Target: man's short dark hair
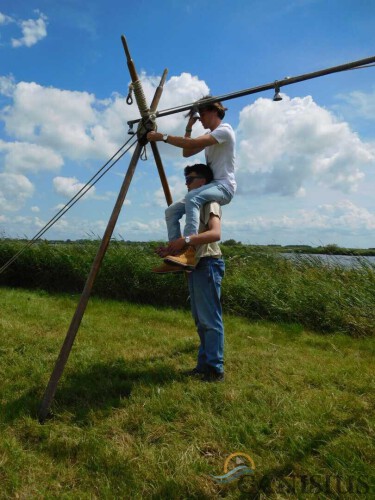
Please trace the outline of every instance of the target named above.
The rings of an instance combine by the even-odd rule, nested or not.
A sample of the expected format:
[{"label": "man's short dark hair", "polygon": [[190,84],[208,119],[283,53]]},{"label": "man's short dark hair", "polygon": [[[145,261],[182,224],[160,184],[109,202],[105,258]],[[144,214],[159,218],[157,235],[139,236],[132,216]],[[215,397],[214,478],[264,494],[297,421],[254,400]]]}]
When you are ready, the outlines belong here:
[{"label": "man's short dark hair", "polygon": [[211,95],[207,95],[198,101],[198,109],[199,111],[208,110],[213,110],[217,112],[218,117],[222,120],[225,116],[225,112],[228,108],[224,107],[220,101],[218,101],[208,104],[205,105],[204,103],[200,104],[199,105],[200,101],[204,101],[206,99],[212,98],[212,96]]},{"label": "man's short dark hair", "polygon": [[191,173],[195,173],[205,178],[207,184],[210,183],[213,179],[213,174],[211,169],[208,165],[204,164],[196,164],[185,167],[184,172],[185,177],[191,174]]}]

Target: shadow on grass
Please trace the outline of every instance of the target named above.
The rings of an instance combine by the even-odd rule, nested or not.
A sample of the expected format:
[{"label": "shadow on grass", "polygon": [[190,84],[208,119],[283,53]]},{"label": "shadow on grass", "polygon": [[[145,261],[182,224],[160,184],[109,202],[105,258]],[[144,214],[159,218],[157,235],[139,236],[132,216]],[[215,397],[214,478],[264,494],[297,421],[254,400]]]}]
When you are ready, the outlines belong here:
[{"label": "shadow on grass", "polygon": [[[88,421],[89,413],[96,410],[107,412],[124,404],[123,400],[129,398],[136,384],[149,385],[164,385],[181,378],[181,373],[173,369],[170,365],[159,360],[149,367],[140,361],[130,363],[120,359],[110,363],[99,363],[67,374],[59,383],[54,400],[51,406],[52,416],[57,415],[65,410],[74,415],[73,421],[79,425],[85,425]],[[2,411],[4,421],[11,422],[21,416],[31,415],[37,419],[38,409],[41,401],[43,388],[34,386],[20,397],[4,405]]]}]

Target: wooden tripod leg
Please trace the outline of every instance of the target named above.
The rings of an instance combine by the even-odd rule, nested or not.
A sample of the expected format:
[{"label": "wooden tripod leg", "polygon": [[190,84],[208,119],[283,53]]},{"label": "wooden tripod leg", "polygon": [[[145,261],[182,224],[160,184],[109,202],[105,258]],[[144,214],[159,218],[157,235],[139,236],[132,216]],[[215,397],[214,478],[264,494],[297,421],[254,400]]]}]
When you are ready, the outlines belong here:
[{"label": "wooden tripod leg", "polygon": [[168,183],[160,155],[157,145],[155,142],[150,142],[153,153],[158,170],[165,196],[168,206],[172,204],[173,202]]},{"label": "wooden tripod leg", "polygon": [[79,302],[67,333],[59,355],[42,400],[38,414],[39,420],[42,424],[48,416],[50,406],[54,397],[59,380],[61,377],[72,347],[83,316],[87,305],[94,282],[107,249],[130,184],[142,149],[138,142],[131,160],[124,180],[105,232],[100,246],[94,260]]}]

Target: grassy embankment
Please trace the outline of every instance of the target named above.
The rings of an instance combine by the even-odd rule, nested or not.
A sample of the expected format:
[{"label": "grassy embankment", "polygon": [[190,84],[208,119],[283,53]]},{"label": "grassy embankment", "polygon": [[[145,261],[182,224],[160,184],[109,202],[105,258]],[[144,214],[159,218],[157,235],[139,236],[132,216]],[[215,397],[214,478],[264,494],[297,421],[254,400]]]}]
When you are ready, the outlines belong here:
[{"label": "grassy embankment", "polygon": [[[95,298],[91,300],[53,404],[54,418],[42,426],[35,419],[37,408],[76,305],[77,296],[1,288],[0,345],[1,420],[0,429],[0,498],[60,498],[73,499],[112,498],[197,499],[228,498],[311,498],[330,499],[335,498],[374,499],[374,387],[373,366],[375,338],[355,338],[342,334],[316,334],[296,325],[253,320],[226,315],[226,381],[222,384],[207,384],[185,378],[180,371],[193,366],[197,345],[196,334],[188,311],[138,305]],[[249,493],[240,493],[237,482],[224,486],[217,485],[209,475],[222,475],[224,459],[237,450],[251,455],[256,465],[254,479],[244,485]],[[295,476],[295,494],[291,491]],[[343,494],[336,496],[339,485]]]},{"label": "grassy embankment", "polygon": [[[358,257],[357,268],[328,267],[316,257],[301,257],[296,262],[281,257],[278,253],[241,245],[223,246],[227,269],[226,277],[223,283],[223,305],[225,312],[239,315],[252,319],[268,319],[274,321],[293,322],[321,332],[342,332],[357,337],[373,335],[375,322],[375,267]],[[187,308],[187,290],[183,276],[154,276],[149,270],[161,261],[154,254],[155,243],[135,244],[126,244],[122,242],[114,242],[110,245],[92,294],[105,298],[112,298],[130,301],[141,304]],[[82,243],[70,243],[50,244],[42,242],[28,248],[6,272],[0,275],[0,285],[42,289],[53,292],[81,293],[98,246],[98,241],[87,241]],[[2,240],[0,244],[0,265],[12,257],[24,243],[16,241]]]}]

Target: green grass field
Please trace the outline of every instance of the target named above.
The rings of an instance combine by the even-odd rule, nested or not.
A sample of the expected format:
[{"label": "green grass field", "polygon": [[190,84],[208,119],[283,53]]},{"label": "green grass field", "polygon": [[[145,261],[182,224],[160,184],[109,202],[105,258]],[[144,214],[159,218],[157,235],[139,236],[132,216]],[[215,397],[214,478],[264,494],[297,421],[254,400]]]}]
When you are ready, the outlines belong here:
[{"label": "green grass field", "polygon": [[[53,404],[54,418],[41,426],[36,419],[37,409],[77,303],[78,295],[50,295],[44,292],[0,288],[1,307],[0,326],[1,427],[0,438],[0,498],[61,498],[65,499],[120,498],[184,499],[241,498],[351,498],[374,498],[375,462],[374,431],[374,337],[354,338],[344,334],[313,333],[296,324],[266,322],[226,315],[226,381],[221,384],[208,384],[184,378],[183,370],[194,367],[197,339],[190,312],[93,298],[90,302]],[[210,475],[222,475],[224,459],[234,452],[248,453],[256,463],[255,474],[240,486],[238,481],[225,485],[217,485]]]}]

